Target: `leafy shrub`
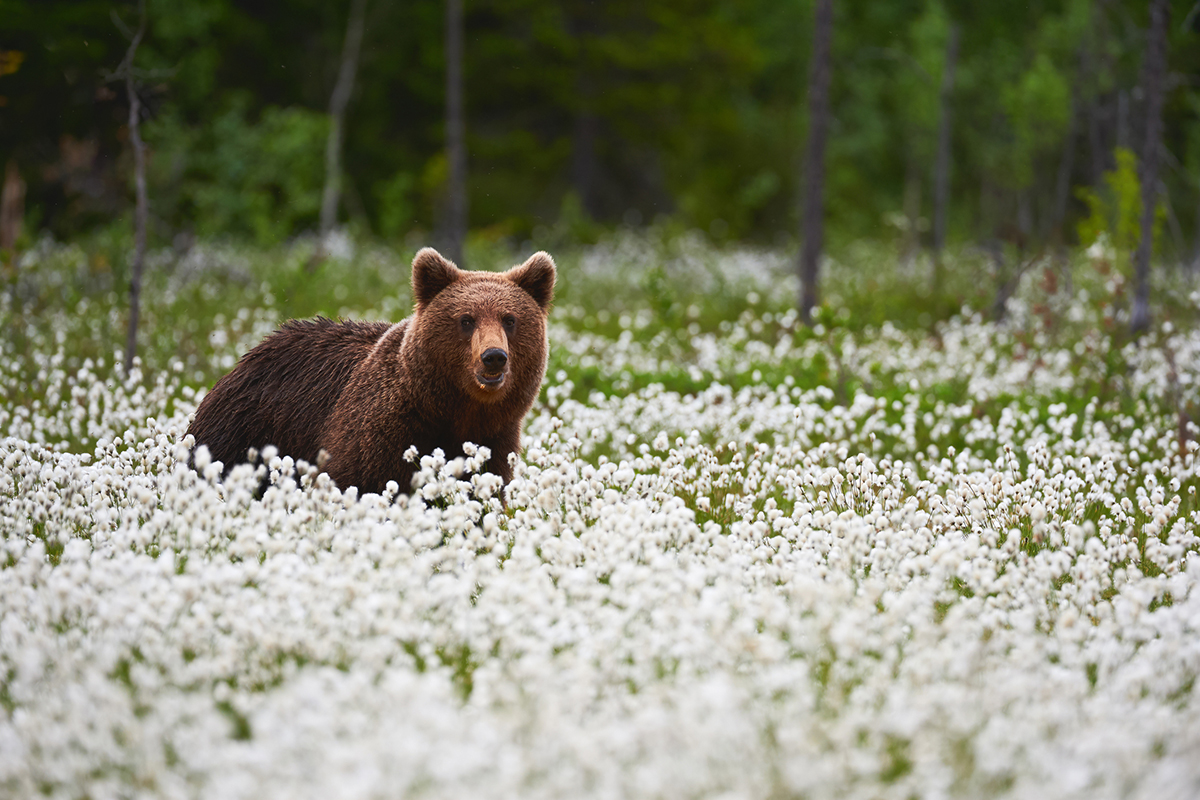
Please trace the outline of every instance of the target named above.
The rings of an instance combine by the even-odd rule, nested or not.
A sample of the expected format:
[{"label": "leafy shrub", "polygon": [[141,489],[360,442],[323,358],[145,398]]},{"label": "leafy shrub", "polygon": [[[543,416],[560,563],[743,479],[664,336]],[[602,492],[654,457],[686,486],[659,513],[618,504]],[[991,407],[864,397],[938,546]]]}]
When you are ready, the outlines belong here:
[{"label": "leafy shrub", "polygon": [[192,126],[175,116],[156,121],[147,134],[154,151],[151,190],[161,214],[172,226],[191,228],[201,235],[228,234],[251,238],[260,245],[273,244],[316,224],[324,175],[323,155],[329,122],[328,115],[299,107],[267,107],[255,122],[250,120],[244,102],[236,103],[202,126]]},{"label": "leafy shrub", "polygon": [[[1118,256],[1131,253],[1137,246],[1140,238],[1142,203],[1136,155],[1127,148],[1117,148],[1115,152],[1116,168],[1106,172],[1101,189],[1080,188],[1077,195],[1087,206],[1089,213],[1077,226],[1081,246],[1087,247],[1097,242],[1102,234],[1106,235],[1110,245],[1116,249]],[[1153,235],[1157,242],[1165,217],[1165,209],[1161,202],[1156,210]]]},{"label": "leafy shrub", "polygon": [[375,192],[379,205],[379,231],[385,238],[394,239],[400,238],[411,228],[415,214],[414,194],[416,182],[414,176],[408,172],[400,171],[387,180],[382,180],[375,184]]}]

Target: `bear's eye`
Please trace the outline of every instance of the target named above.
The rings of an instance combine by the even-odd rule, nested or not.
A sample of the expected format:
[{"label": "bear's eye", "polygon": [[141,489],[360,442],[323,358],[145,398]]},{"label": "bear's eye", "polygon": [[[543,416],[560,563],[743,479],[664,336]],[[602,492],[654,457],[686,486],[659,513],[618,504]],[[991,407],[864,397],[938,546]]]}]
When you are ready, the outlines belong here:
[{"label": "bear's eye", "polygon": [[461,329],[465,332],[470,332],[474,330],[475,325],[475,321],[473,317],[469,315],[465,315],[460,318],[460,323]]},{"label": "bear's eye", "polygon": [[516,322],[516,317],[510,314],[507,314],[502,317],[502,323],[505,329],[511,331],[515,328]]}]

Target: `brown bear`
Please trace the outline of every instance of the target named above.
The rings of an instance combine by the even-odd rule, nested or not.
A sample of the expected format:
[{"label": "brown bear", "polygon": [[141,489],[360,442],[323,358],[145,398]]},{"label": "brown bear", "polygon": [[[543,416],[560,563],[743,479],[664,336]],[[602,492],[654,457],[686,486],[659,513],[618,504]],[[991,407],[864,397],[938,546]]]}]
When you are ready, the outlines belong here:
[{"label": "brown bear", "polygon": [[289,321],[252,350],[203,399],[188,431],[226,468],[248,460],[248,451],[274,444],[280,454],[321,465],[341,489],[356,486],[362,492],[380,492],[393,480],[408,493],[416,466],[403,456],[410,447],[425,455],[440,447],[448,459],[462,455],[465,441],[490,448],[491,456],[484,468],[509,483],[512,471],[508,456],[518,450],[522,422],[539,392],[547,361],[546,321],[556,279],[555,263],[544,251],[504,273],[462,271],[432,248],[423,248],[413,260],[412,285],[415,307],[412,316],[396,324],[381,322]]}]

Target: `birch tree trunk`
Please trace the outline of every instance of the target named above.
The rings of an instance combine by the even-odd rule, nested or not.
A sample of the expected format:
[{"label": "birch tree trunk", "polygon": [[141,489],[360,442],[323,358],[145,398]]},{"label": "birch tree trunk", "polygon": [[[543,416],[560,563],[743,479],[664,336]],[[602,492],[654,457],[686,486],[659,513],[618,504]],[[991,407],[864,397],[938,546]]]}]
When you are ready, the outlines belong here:
[{"label": "birch tree trunk", "polygon": [[905,269],[911,269],[916,262],[920,248],[921,230],[921,182],[919,161],[911,151],[907,159],[903,200],[905,223],[901,263]]},{"label": "birch tree trunk", "polygon": [[1150,262],[1153,246],[1153,235],[1158,183],[1158,166],[1162,135],[1162,114],[1166,68],[1167,30],[1170,12],[1169,0],[1152,0],[1150,28],[1142,75],[1142,84],[1146,105],[1146,123],[1139,177],[1142,197],[1141,236],[1135,257],[1135,290],[1130,329],[1135,335],[1147,331],[1150,325],[1149,296]]},{"label": "birch tree trunk", "polygon": [[124,81],[129,101],[128,130],[134,155],[136,204],[135,209],[135,248],[130,287],[130,315],[124,362],[124,370],[126,377],[131,374],[137,347],[137,335],[140,311],[141,282],[145,256],[148,207],[145,171],[145,148],[140,133],[141,104],[137,91],[133,65],[137,50],[144,35],[146,22],[145,0],[139,3],[140,22],[122,64]]},{"label": "birch tree trunk", "polygon": [[831,57],[833,6],[832,0],[817,0],[816,4],[812,58],[810,62],[808,88],[808,131],[803,164],[802,224],[799,272],[801,283],[800,312],[805,325],[812,325],[812,311],[819,303],[818,275],[820,258],[823,246],[823,195],[825,150],[829,124],[829,88],[831,73]]},{"label": "birch tree trunk", "polygon": [[325,164],[325,178],[319,224],[319,232],[322,240],[333,230],[337,221],[337,214],[341,193],[341,157],[343,146],[345,112],[353,89],[363,34],[366,0],[352,0],[337,79],[331,97],[329,109],[331,127],[327,142]]},{"label": "birch tree trunk", "polygon": [[960,28],[956,23],[951,25],[946,50],[939,101],[940,108],[933,182],[933,200],[932,243],[934,267],[934,284],[939,283],[941,278],[942,254],[945,243],[947,224],[946,220],[949,196],[950,157],[952,110],[952,96],[959,45]]},{"label": "birch tree trunk", "polygon": [[1071,178],[1074,162],[1080,104],[1076,98],[1072,103],[1067,131],[1064,140],[1055,182],[1055,190],[1053,212],[1050,228],[1050,233],[1054,242],[1056,257],[1063,257],[1065,252],[1065,233],[1063,229],[1070,195]]},{"label": "birch tree trunk", "polygon": [[[1191,264],[1191,270],[1194,275],[1200,274],[1200,203],[1197,203],[1196,210],[1196,217],[1193,232],[1195,239],[1193,258]],[[1197,189],[1200,190],[1200,175],[1197,178]]]},{"label": "birch tree trunk", "polygon": [[568,29],[579,47],[578,68],[575,80],[575,99],[577,104],[571,138],[570,183],[584,211],[594,220],[601,219],[604,210],[600,195],[601,167],[599,157],[601,134],[601,120],[595,108],[598,80],[596,60],[592,53],[594,40],[600,29],[591,6],[581,6],[571,18]]},{"label": "birch tree trunk", "polygon": [[467,230],[468,210],[467,183],[467,157],[466,153],[462,70],[463,48],[463,17],[462,0],[446,0],[445,10],[446,42],[446,146],[449,172],[446,199],[445,235],[447,256],[459,266],[464,268],[464,247]]},{"label": "birch tree trunk", "polygon": [[8,250],[14,248],[22,228],[24,213],[24,201],[26,185],[21,176],[15,160],[10,158],[6,165],[2,191],[0,189],[0,250]]}]

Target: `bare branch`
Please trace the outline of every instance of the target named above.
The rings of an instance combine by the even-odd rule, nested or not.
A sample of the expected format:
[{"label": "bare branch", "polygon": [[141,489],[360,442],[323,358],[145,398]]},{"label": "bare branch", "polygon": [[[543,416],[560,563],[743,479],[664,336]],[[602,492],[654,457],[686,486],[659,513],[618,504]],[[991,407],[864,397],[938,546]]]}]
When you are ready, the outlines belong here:
[{"label": "bare branch", "polygon": [[134,57],[144,35],[146,25],[145,0],[139,0],[139,25],[136,32],[131,32],[115,11],[111,14],[113,21],[126,37],[131,40],[125,56],[116,72],[124,74],[131,72]]},{"label": "bare branch", "polygon": [[1185,17],[1181,27],[1181,31],[1185,32],[1190,29],[1194,21],[1200,13],[1200,0],[1197,0],[1197,2]]},{"label": "bare branch", "polygon": [[123,21],[115,9],[110,11],[110,17],[114,24],[126,39],[130,40],[135,36],[135,32]]}]

